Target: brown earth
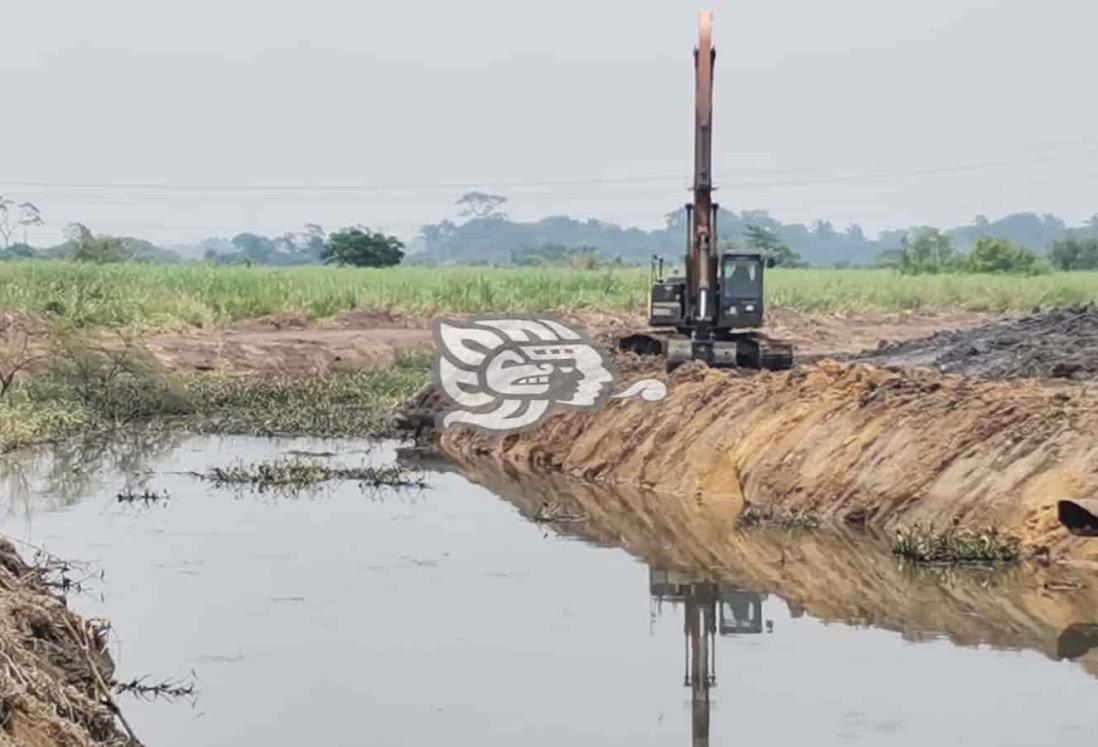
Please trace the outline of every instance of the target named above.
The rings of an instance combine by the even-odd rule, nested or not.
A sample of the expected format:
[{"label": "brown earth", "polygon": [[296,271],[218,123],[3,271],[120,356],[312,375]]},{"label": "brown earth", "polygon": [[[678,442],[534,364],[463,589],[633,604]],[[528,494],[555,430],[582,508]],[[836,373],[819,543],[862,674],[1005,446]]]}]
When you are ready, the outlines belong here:
[{"label": "brown earth", "polygon": [[[360,309],[317,322],[300,315],[287,314],[244,321],[223,328],[151,335],[144,340],[149,350],[166,371],[183,373],[217,371],[242,374],[273,373],[303,374],[385,367],[402,355],[434,350],[427,320],[372,309]],[[775,309],[767,313],[770,333],[795,344],[798,358],[808,359],[878,348],[884,341],[902,341],[926,336],[941,330],[970,328],[996,318],[990,315],[964,312],[918,313],[811,314]],[[610,349],[615,348],[617,337],[646,327],[644,316],[579,311],[562,317],[585,328]],[[9,329],[30,330],[31,346],[36,354],[46,353],[45,326],[21,314],[0,314],[0,360]],[[39,360],[34,369],[41,370],[47,361]]]},{"label": "brown earth", "polygon": [[589,481],[644,487],[705,502],[749,503],[780,509],[810,510],[832,524],[867,523],[890,531],[915,524],[943,526],[954,520],[971,527],[992,526],[1017,538],[1029,554],[1098,567],[1098,542],[1072,537],[1057,521],[1056,501],[1098,496],[1098,390],[1074,383],[1047,384],[1037,380],[991,381],[921,370],[894,372],[863,365],[825,362],[788,372],[739,375],[690,364],[670,375],[670,396],[662,403],[612,402],[604,411],[559,413],[531,432],[500,438],[452,429],[441,436],[441,447],[462,461],[487,456],[525,468],[554,469]]},{"label": "brown earth", "polygon": [[744,590],[780,595],[796,613],[803,610],[822,620],[896,631],[913,642],[947,636],[954,644],[1036,650],[1052,658],[1076,658],[1089,673],[1098,677],[1098,650],[1086,650],[1098,640],[1098,588],[1070,567],[1029,565],[996,571],[917,567],[894,558],[881,538],[868,531],[805,532],[770,529],[735,530],[736,502],[654,492],[631,486],[610,487],[579,481],[564,474],[526,471],[495,459],[479,458],[460,462],[461,472],[515,505],[524,516],[535,521],[548,502],[571,520],[547,525],[558,534],[624,550],[654,569]]},{"label": "brown earth", "polygon": [[313,323],[300,316],[287,315],[247,321],[224,329],[152,336],[145,341],[148,349],[162,366],[172,372],[220,371],[243,374],[268,373],[322,373],[331,371],[384,368],[402,355],[431,351],[433,347],[430,332],[421,320],[360,309],[321,323]]},{"label": "brown earth", "polygon": [[[171,371],[224,371],[232,373],[318,373],[327,371],[385,367],[400,355],[434,350],[427,320],[390,314],[386,312],[359,310],[319,323],[291,315],[252,320],[218,330],[152,336],[146,341],[150,351],[165,368]],[[810,358],[875,349],[886,341],[901,341],[922,337],[944,329],[966,329],[995,319],[992,315],[962,312],[922,313],[871,313],[855,315],[807,314],[778,309],[771,312],[768,321],[772,335],[794,342],[798,356]],[[592,312],[564,314],[562,318],[590,330],[593,336],[610,349],[615,348],[617,337],[645,327],[645,317]]]},{"label": "brown earth", "polygon": [[104,628],[84,620],[67,609],[64,600],[50,592],[41,575],[22,561],[10,543],[0,538],[0,744],[22,747],[87,747],[93,745],[136,745],[119,728],[106,693],[113,674],[113,664],[106,649]]}]

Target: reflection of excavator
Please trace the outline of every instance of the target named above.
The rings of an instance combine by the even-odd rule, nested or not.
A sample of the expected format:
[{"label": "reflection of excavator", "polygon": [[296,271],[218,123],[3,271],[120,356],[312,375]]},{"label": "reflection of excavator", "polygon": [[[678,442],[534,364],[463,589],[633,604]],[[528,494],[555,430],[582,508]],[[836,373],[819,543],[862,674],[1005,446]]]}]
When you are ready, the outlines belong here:
[{"label": "reflection of excavator", "polygon": [[696,581],[673,572],[650,569],[650,596],[658,605],[665,601],[684,604],[684,633],[686,641],[686,660],[684,664],[684,686],[691,687],[692,732],[692,746],[705,747],[709,744],[710,690],[717,685],[715,640],[717,631],[722,635],[757,634],[763,632],[762,605],[763,597],[757,593],[723,587],[712,581]]},{"label": "reflection of excavator", "polygon": [[653,259],[649,322],[652,327],[676,330],[680,337],[641,333],[619,339],[620,349],[644,355],[666,354],[669,369],[688,360],[702,360],[712,366],[775,369],[790,369],[794,355],[790,344],[773,340],[758,332],[763,323],[763,270],[774,262],[752,253],[719,253],[717,226],[719,206],[712,201],[712,130],[713,70],[716,53],[712,43],[712,13],[700,14],[699,47],[695,50],[696,94],[693,203],[686,206],[688,230],[685,277],[663,277],[663,259]]}]

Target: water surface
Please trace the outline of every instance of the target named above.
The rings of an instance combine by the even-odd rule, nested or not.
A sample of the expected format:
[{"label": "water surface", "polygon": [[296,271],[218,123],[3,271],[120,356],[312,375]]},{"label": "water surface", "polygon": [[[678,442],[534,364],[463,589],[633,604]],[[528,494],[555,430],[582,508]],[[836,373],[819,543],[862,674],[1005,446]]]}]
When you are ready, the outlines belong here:
[{"label": "water surface", "polygon": [[[64,557],[93,561],[106,575],[71,603],[82,614],[112,619],[119,678],[196,675],[200,694],[195,704],[124,700],[129,721],[148,745],[490,745],[846,744],[1090,745],[1098,728],[1098,662],[1084,648],[1078,661],[1056,660],[1062,632],[1087,620],[1087,598],[1019,588],[1036,582],[1026,576],[975,578],[899,572],[887,554],[861,553],[823,539],[733,539],[738,556],[702,555],[712,539],[699,530],[663,530],[656,521],[618,518],[611,497],[568,504],[577,521],[548,527],[529,520],[538,505],[558,500],[558,487],[482,479],[492,490],[451,471],[432,472],[426,492],[364,491],[353,484],[335,484],[317,493],[295,497],[216,489],[184,473],[299,450],[333,452],[344,462],[390,463],[394,446],[355,441],[190,437],[149,441],[134,437],[91,449],[72,446],[6,458],[0,471],[0,531]],[[171,494],[162,505],[120,504],[115,496],[124,486],[147,486]]]}]

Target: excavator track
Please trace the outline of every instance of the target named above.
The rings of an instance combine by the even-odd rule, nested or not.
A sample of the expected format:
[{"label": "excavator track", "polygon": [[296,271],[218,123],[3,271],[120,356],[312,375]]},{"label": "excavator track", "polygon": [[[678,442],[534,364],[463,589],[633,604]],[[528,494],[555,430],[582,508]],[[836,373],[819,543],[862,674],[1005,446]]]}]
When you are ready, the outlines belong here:
[{"label": "excavator track", "polygon": [[792,369],[794,360],[793,346],[789,343],[770,338],[760,333],[749,332],[732,335],[729,339],[700,342],[686,338],[679,338],[639,333],[620,338],[618,342],[619,350],[645,356],[662,356],[666,358],[666,366],[669,371],[688,361],[695,360],[701,361],[714,368],[736,368],[778,371]]}]

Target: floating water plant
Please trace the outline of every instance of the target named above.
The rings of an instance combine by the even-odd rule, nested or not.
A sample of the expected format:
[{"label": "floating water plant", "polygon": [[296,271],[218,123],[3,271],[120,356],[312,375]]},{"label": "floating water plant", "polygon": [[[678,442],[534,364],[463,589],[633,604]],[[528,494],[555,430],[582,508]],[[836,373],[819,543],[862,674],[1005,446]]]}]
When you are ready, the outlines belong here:
[{"label": "floating water plant", "polygon": [[924,526],[917,524],[909,528],[902,528],[897,531],[892,551],[900,557],[920,563],[997,563],[1017,561],[1022,556],[1017,539],[1002,535],[994,528],[975,530],[955,522],[943,531],[936,531],[933,525]]},{"label": "floating water plant", "polygon": [[349,467],[330,465],[316,459],[290,458],[246,464],[238,464],[223,468],[215,467],[204,473],[198,473],[199,477],[218,485],[242,485],[251,486],[261,490],[273,487],[303,488],[334,480],[353,481],[372,487],[426,487],[426,482],[419,473],[412,472],[398,465],[378,467],[366,466]]}]

